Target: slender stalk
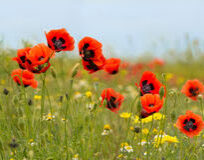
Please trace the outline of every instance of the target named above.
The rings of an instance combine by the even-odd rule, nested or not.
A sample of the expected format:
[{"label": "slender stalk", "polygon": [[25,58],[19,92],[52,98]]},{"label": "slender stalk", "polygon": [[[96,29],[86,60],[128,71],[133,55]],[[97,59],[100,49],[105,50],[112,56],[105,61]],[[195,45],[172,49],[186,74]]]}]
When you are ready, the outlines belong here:
[{"label": "slender stalk", "polygon": [[44,109],[45,99],[45,92],[46,86],[45,85],[46,73],[44,73],[42,77],[41,75],[42,82],[42,86],[41,95],[41,122],[43,118]]},{"label": "slender stalk", "polygon": [[[42,133],[43,129],[42,123],[44,111],[45,99],[46,89],[45,82],[46,76],[46,72],[42,75],[41,76],[42,82],[41,97],[41,109],[40,124],[40,134]],[[42,147],[42,138],[41,140],[40,143],[41,141],[40,147]],[[38,136],[42,137],[40,135]]]},{"label": "slender stalk", "polygon": [[[64,131],[65,139],[64,137],[65,141],[65,145],[67,149],[68,147],[67,132],[67,121],[68,111],[70,100],[71,95],[72,91],[73,81],[75,79],[71,79],[70,81],[68,95],[66,103],[67,101],[65,111],[65,118],[64,116],[65,120],[64,127]],[[68,149],[67,151],[67,156],[68,154]],[[72,125],[72,122],[71,123]]]}]

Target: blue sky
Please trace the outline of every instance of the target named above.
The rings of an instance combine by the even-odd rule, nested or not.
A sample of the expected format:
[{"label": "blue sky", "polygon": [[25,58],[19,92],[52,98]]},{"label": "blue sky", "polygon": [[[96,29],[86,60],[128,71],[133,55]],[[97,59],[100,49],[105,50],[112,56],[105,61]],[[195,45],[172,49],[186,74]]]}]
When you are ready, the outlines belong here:
[{"label": "blue sky", "polygon": [[77,42],[85,36],[90,36],[94,37],[103,43],[109,50],[106,52],[110,52],[113,50],[119,55],[126,53],[128,56],[137,55],[145,51],[152,50],[157,54],[161,54],[166,50],[170,48],[184,49],[186,45],[185,40],[185,36],[188,32],[190,39],[199,38],[203,44],[204,36],[204,1],[200,0],[17,0],[9,0],[5,1],[1,0],[0,11],[0,17],[1,21],[0,28],[0,37],[4,39],[4,44],[10,47],[17,48],[21,48],[21,39],[32,40],[33,43],[46,42],[44,32],[54,28],[60,28],[65,27],[75,38]]}]

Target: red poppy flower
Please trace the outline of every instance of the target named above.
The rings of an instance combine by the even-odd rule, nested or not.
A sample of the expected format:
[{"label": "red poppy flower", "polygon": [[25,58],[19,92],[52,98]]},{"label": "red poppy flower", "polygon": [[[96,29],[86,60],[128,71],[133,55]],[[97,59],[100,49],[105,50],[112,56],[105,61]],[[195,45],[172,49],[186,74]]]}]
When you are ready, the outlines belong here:
[{"label": "red poppy flower", "polygon": [[197,135],[202,131],[204,127],[204,123],[201,116],[195,114],[191,111],[187,111],[186,114],[187,115],[182,115],[178,117],[178,119],[176,123],[176,126],[178,129],[189,137],[192,138],[192,137]]},{"label": "red poppy flower", "polygon": [[121,65],[121,68],[124,69],[128,69],[131,65],[129,62],[123,61]]},{"label": "red poppy flower", "polygon": [[79,43],[78,45],[79,51],[80,56],[86,61],[87,60],[94,60],[101,56],[102,54],[102,44],[95,39],[90,37],[84,37]]},{"label": "red poppy flower", "polygon": [[102,69],[104,64],[104,60],[103,59],[99,59],[96,61],[89,60],[87,61],[82,60],[82,64],[85,70],[89,71],[90,74]]},{"label": "red poppy flower", "polygon": [[144,67],[144,64],[140,63],[138,63],[131,66],[131,74],[133,75],[137,75],[139,71],[140,73]]},{"label": "red poppy flower", "polygon": [[42,43],[43,44],[39,44],[30,49],[28,56],[27,54],[26,64],[26,68],[30,71],[34,73],[42,73],[46,71],[50,66],[49,59],[50,61],[50,58],[54,57],[55,53],[54,51],[49,48],[44,44]]},{"label": "red poppy flower", "polygon": [[150,113],[154,112],[154,113],[159,111],[162,108],[163,104],[164,98],[161,100],[159,95],[157,94],[146,94],[141,97],[141,102],[142,106],[145,110],[146,112]]},{"label": "red poppy flower", "polygon": [[160,83],[161,82],[157,79],[155,74],[149,71],[145,71],[142,76],[140,83],[140,87],[141,95],[147,94],[148,93],[155,94],[159,94],[160,88],[163,87],[164,87],[165,91],[164,97],[166,94],[166,90],[164,85]]},{"label": "red poppy flower", "polygon": [[36,80],[34,80],[34,74],[31,72],[27,70],[17,69],[15,70],[13,70],[11,75],[13,79],[18,85],[22,85],[23,82],[24,87],[32,86],[31,87],[33,88],[37,88],[37,84],[38,84]]},{"label": "red poppy flower", "polygon": [[89,73],[92,73],[102,69],[104,65],[106,60],[102,53],[102,44],[96,40],[90,37],[85,37],[79,42],[78,46],[80,55],[82,58],[82,63],[85,69],[89,71]]},{"label": "red poppy flower", "polygon": [[188,97],[192,99],[193,100],[197,100],[197,96],[202,93],[204,92],[204,88],[203,84],[198,80],[196,79],[194,80],[188,80],[184,85],[181,91],[183,93]]},{"label": "red poppy flower", "polygon": [[121,105],[124,100],[124,96],[119,93],[115,91],[111,88],[108,88],[103,90],[101,95],[102,99],[101,103],[102,105],[104,100],[108,101],[107,102],[107,106],[106,104],[107,109],[111,110],[113,112],[117,113],[117,112],[120,108]]},{"label": "red poppy flower", "polygon": [[121,60],[117,58],[109,58],[111,59],[107,59],[103,68],[104,68],[104,70],[110,74],[116,74],[118,72],[120,65]]},{"label": "red poppy flower", "polygon": [[20,68],[25,69],[26,68],[26,64],[25,63],[27,59],[27,55],[29,52],[31,48],[29,47],[26,48],[17,50],[17,57],[12,58],[13,60],[18,62]]},{"label": "red poppy flower", "polygon": [[52,30],[47,33],[45,33],[47,40],[48,45],[50,49],[57,51],[55,52],[64,51],[72,51],[74,48],[74,42],[75,42],[73,37],[70,36],[68,32],[67,32],[65,28],[60,29]]},{"label": "red poppy flower", "polygon": [[157,58],[153,59],[149,64],[149,67],[152,68],[156,67],[157,66],[164,66],[165,63],[164,60]]}]

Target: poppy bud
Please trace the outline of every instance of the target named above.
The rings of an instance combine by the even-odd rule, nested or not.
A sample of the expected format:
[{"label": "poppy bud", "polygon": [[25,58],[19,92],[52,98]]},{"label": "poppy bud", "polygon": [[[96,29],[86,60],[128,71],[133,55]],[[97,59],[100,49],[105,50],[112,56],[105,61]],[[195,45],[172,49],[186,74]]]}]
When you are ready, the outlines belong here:
[{"label": "poppy bud", "polygon": [[69,96],[67,92],[65,95],[65,96],[68,101]]},{"label": "poppy bud", "polygon": [[3,92],[6,96],[7,95],[9,94],[9,90],[5,88],[4,88]]},{"label": "poppy bud", "polygon": [[59,98],[59,102],[61,102],[62,104],[64,96],[60,96]]},{"label": "poppy bud", "polygon": [[164,95],[165,91],[163,86],[162,86],[159,91],[160,98],[162,99]]},{"label": "poppy bud", "polygon": [[33,103],[31,99],[28,100],[28,104],[30,107]]},{"label": "poppy bud", "polygon": [[57,78],[56,73],[53,67],[49,68],[51,69],[51,74],[53,78],[56,78],[56,76]]},{"label": "poppy bud", "polygon": [[78,71],[79,67],[80,64],[78,63],[76,63],[71,72],[71,76],[73,79],[76,75]]},{"label": "poppy bud", "polygon": [[139,133],[141,131],[140,127],[136,126],[133,128],[133,130],[135,133]]},{"label": "poppy bud", "polygon": [[203,97],[200,93],[198,96],[198,99],[202,101]]}]

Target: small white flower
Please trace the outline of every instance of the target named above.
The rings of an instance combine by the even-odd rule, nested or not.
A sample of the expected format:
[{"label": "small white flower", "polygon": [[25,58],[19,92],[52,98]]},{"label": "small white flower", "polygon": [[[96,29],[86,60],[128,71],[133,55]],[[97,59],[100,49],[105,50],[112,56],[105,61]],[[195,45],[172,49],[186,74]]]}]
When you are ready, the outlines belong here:
[{"label": "small white flower", "polygon": [[146,141],[147,140],[142,140],[141,143],[139,141],[138,145],[142,145],[149,144],[151,143]]},{"label": "small white flower", "polygon": [[79,92],[75,92],[74,97],[74,99],[77,99],[82,97],[82,94]]},{"label": "small white flower", "polygon": [[79,160],[79,155],[77,154],[75,154],[72,159],[73,160]]},{"label": "small white flower", "polygon": [[102,130],[104,131],[100,134],[103,136],[106,136],[110,134],[112,131],[113,130]]},{"label": "small white flower", "polygon": [[129,152],[127,153],[133,152],[133,150],[132,146],[128,145],[129,146],[125,146],[121,148],[120,149],[121,152]]},{"label": "small white flower", "polygon": [[87,109],[92,110],[94,107],[94,103],[88,103],[86,106]]}]

